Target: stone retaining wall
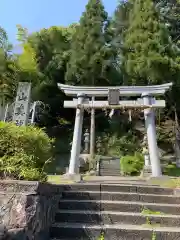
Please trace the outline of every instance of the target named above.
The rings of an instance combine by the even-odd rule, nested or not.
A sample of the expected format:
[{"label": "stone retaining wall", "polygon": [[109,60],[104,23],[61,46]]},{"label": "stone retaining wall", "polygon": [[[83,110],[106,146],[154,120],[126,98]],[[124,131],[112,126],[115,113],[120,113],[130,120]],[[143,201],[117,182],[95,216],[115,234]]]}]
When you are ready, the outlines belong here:
[{"label": "stone retaining wall", "polygon": [[[62,190],[60,186],[53,185],[46,183],[33,182],[19,181],[0,181],[0,234],[0,239],[11,240],[49,240],[49,228],[51,225],[58,207],[59,199],[60,199]],[[5,235],[3,237],[1,235]]]}]

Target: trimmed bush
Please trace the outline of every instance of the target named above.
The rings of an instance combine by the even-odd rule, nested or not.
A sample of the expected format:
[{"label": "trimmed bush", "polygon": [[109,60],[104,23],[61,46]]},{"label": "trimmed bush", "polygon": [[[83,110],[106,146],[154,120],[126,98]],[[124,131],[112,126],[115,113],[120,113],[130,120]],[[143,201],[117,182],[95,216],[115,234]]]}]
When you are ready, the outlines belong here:
[{"label": "trimmed bush", "polygon": [[19,127],[12,123],[8,123],[0,122],[0,169],[1,177],[7,178],[7,177],[16,179],[35,180],[46,180],[46,175],[44,172],[44,166],[51,160],[52,152],[52,141],[43,130],[32,126],[25,126]]},{"label": "trimmed bush", "polygon": [[144,160],[143,156],[139,153],[135,153],[135,155],[131,156],[133,155],[128,155],[121,157],[120,162],[121,172],[122,170],[123,174],[128,175],[135,175],[139,174],[142,169],[144,164]]}]

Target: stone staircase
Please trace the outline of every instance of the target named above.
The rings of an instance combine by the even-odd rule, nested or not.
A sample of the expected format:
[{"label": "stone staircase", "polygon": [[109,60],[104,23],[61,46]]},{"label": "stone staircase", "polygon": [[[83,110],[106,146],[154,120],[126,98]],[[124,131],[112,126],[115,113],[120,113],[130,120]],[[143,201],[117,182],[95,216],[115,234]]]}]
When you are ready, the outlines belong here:
[{"label": "stone staircase", "polygon": [[120,160],[119,158],[105,157],[101,157],[100,161],[99,162],[99,175],[102,176],[118,176],[122,175],[120,173]]},{"label": "stone staircase", "polygon": [[[51,240],[87,240],[91,239],[96,240],[102,239],[107,240],[180,240],[180,195],[179,197],[175,195],[173,189],[163,188],[156,186],[151,186],[139,183],[127,184],[128,183],[110,184],[82,183],[80,184],[64,185],[62,197],[59,203],[59,209],[56,214],[55,221],[50,230]],[[99,237],[104,234],[104,238]]]}]

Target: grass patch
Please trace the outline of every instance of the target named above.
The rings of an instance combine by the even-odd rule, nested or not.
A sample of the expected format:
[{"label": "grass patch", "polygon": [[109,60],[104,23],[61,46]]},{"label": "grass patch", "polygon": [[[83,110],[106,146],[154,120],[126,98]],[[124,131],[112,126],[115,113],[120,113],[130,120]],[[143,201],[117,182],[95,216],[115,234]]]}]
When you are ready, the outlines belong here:
[{"label": "grass patch", "polygon": [[164,170],[164,174],[168,176],[180,177],[180,168],[177,168],[175,164],[170,164],[166,166]]},{"label": "grass patch", "polygon": [[164,174],[165,178],[159,179],[161,178],[157,179],[151,179],[150,178],[149,183],[161,186],[161,187],[176,188],[180,187],[180,168],[178,168],[177,169],[176,164],[169,164],[164,168],[163,172],[163,176]]},{"label": "grass patch", "polygon": [[164,215],[164,213],[162,212],[157,211],[153,211],[147,208],[143,208],[141,212],[141,214],[146,215]]},{"label": "grass patch", "polygon": [[54,184],[71,184],[75,182],[73,181],[64,179],[62,175],[48,175],[48,182]]},{"label": "grass patch", "polygon": [[89,181],[95,179],[93,178],[97,176],[88,175],[84,175],[86,174],[82,175],[84,181]]},{"label": "grass patch", "polygon": [[172,179],[170,180],[166,183],[166,187],[175,188],[179,188],[180,186],[180,178],[175,178],[177,179]]},{"label": "grass patch", "polygon": [[157,185],[161,187],[174,188],[179,188],[180,186],[180,178],[171,178],[167,179],[152,179],[148,181],[150,184]]},{"label": "grass patch", "polygon": [[[146,220],[144,224],[141,226],[146,227],[153,228],[162,226],[158,223],[154,223],[153,221],[153,224],[150,218],[150,215],[158,215],[156,216],[160,215],[164,215],[164,213],[157,211],[153,211],[147,208],[143,208],[141,212],[141,214],[146,216]],[[153,240],[153,235],[152,238]]]}]

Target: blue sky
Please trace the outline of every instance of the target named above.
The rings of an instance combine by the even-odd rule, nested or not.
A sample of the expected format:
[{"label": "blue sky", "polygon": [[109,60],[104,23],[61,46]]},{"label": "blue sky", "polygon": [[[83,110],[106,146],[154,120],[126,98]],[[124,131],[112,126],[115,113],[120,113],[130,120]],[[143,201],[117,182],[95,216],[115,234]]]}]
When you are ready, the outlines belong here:
[{"label": "blue sky", "polygon": [[[7,32],[11,43],[16,44],[16,24],[20,24],[24,27],[28,28],[30,32],[36,31],[42,28],[47,28],[54,25],[66,26],[74,22],[77,22],[85,8],[86,3],[87,4],[88,0],[31,0],[0,0],[1,6],[0,22],[0,26],[4,28]],[[116,7],[119,0],[103,0],[106,10],[111,15]]]}]

